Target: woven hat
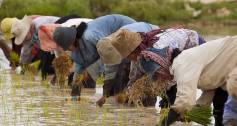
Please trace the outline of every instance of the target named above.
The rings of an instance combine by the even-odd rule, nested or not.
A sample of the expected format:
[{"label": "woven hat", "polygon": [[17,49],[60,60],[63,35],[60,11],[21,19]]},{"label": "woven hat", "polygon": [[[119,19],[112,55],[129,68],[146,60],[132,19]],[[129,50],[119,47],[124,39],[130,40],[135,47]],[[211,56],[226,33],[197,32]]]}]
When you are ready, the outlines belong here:
[{"label": "woven hat", "polygon": [[112,36],[107,36],[109,37],[106,37],[100,40],[99,41],[97,45],[97,50],[103,63],[110,65],[113,65],[121,63],[122,57],[116,49],[115,49],[111,43],[112,39],[113,39]]},{"label": "woven hat", "polygon": [[119,53],[122,57],[122,58],[126,58],[129,55],[139,46],[142,41],[142,39],[139,33],[134,32],[130,32],[130,31],[123,29],[121,29],[117,31],[110,36],[112,36],[112,40],[111,43],[113,46]]},{"label": "woven hat", "polygon": [[19,19],[16,18],[4,18],[1,22],[1,31],[3,32],[5,40],[6,39],[11,39],[15,36],[11,33],[12,24],[17,20]]},{"label": "woven hat", "polygon": [[11,33],[13,33],[15,37],[15,44],[19,45],[23,43],[22,42],[26,39],[25,38],[27,35],[30,29],[31,25],[31,19],[26,15],[22,18],[24,19],[18,20],[17,20],[12,24]]}]

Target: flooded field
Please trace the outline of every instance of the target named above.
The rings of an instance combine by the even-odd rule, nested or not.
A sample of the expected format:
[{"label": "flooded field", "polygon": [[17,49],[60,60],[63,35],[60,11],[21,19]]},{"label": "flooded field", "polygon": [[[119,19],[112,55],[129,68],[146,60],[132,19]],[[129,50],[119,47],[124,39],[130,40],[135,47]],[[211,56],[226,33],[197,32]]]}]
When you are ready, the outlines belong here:
[{"label": "flooded field", "polygon": [[88,126],[96,126],[100,125],[105,126],[122,126],[126,125],[128,126],[133,125],[133,126],[137,125],[152,126],[156,124],[158,116],[156,109],[154,107],[148,108],[127,107],[122,105],[118,105],[114,100],[114,98],[110,98],[107,103],[102,108],[96,107],[95,101],[101,96],[102,90],[100,87],[95,90],[91,89],[84,90],[82,94],[82,101],[71,101],[69,90],[65,89],[61,90],[56,87],[52,86],[47,82],[33,81],[33,77],[27,76],[22,76],[10,73],[9,71],[0,73],[0,126],[9,126],[13,125],[22,126],[45,126],[43,125],[52,126],[62,125],[67,126],[75,126],[79,125]]},{"label": "flooded field", "polygon": [[[159,114],[158,107],[151,107],[147,108],[137,107],[132,107],[121,105],[115,102],[114,98],[112,97],[108,99],[105,105],[101,108],[97,107],[95,102],[99,99],[102,94],[102,88],[99,84],[96,89],[83,89],[81,101],[72,101],[70,95],[70,89],[60,89],[56,86],[50,85],[49,80],[43,82],[41,81],[36,81],[32,75],[28,74],[24,76],[14,73],[9,70],[5,71],[1,71],[0,76],[0,126],[79,126],[77,125],[86,126],[149,126],[153,126],[158,123],[159,119]],[[210,40],[222,37],[224,36],[211,36],[209,35],[204,38]],[[192,124],[193,126],[197,126],[196,124]],[[182,126],[185,124],[180,124]]]}]

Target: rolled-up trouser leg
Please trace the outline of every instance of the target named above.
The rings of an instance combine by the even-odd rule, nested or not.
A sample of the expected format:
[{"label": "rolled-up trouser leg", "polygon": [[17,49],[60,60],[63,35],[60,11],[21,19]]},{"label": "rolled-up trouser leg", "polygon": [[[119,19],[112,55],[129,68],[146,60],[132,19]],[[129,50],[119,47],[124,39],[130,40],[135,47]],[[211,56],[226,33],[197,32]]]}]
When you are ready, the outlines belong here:
[{"label": "rolled-up trouser leg", "polygon": [[221,88],[218,88],[215,93],[213,100],[213,113],[215,120],[215,126],[222,126],[223,114],[225,103],[226,102],[228,97],[228,93]]}]

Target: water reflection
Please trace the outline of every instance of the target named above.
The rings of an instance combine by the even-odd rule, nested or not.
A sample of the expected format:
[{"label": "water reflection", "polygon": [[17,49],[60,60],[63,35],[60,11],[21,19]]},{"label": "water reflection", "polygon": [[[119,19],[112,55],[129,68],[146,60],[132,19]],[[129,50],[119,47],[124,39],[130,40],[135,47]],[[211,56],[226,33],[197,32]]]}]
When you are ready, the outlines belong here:
[{"label": "water reflection", "polygon": [[110,98],[103,108],[96,107],[95,101],[98,99],[102,92],[102,88],[98,88],[95,90],[85,90],[82,94],[82,100],[79,102],[71,102],[69,94],[69,89],[60,90],[56,87],[49,86],[47,82],[33,81],[32,77],[23,77],[19,75],[13,74],[8,73],[10,72],[0,73],[0,89],[1,87],[0,96],[0,125],[6,126],[10,125],[25,126],[29,125],[30,126],[34,125],[41,126],[47,125],[51,126],[60,125],[75,126],[73,125],[94,126],[103,125],[107,126],[114,125],[155,125],[157,122],[157,117],[156,111],[153,107],[151,108],[142,108],[128,107],[121,105],[116,104],[113,98]]}]

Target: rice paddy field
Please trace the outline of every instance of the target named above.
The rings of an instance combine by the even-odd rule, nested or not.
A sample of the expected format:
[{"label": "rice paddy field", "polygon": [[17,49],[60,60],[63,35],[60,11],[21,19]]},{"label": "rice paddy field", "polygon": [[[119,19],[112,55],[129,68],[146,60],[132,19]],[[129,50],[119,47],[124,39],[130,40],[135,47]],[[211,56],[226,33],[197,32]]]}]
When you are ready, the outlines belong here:
[{"label": "rice paddy field", "polygon": [[[20,75],[10,70],[5,70],[0,72],[0,126],[153,126],[157,124],[159,120],[159,111],[158,104],[154,107],[132,107],[116,103],[114,97],[109,98],[106,103],[102,108],[96,106],[96,102],[102,94],[102,86],[98,85],[95,89],[83,89],[81,101],[72,101],[70,95],[70,88],[65,88],[61,89],[57,86],[53,86],[49,83],[49,79],[45,81],[41,81],[29,73],[26,73],[26,75]],[[204,37],[209,40],[221,37],[225,35],[209,35]],[[198,126],[198,124],[189,124],[177,123],[174,125],[179,125]]]},{"label": "rice paddy field", "polygon": [[5,71],[0,73],[0,125],[3,126],[45,126],[43,125],[52,126],[62,125],[65,126],[75,126],[79,125],[86,126],[99,126],[97,125],[106,126],[122,126],[126,125],[128,126],[132,125],[137,126],[143,125],[145,126],[152,125],[156,125],[158,116],[156,109],[154,107],[148,108],[127,107],[127,106],[120,105],[115,102],[113,97],[109,99],[107,103],[101,108],[97,107],[95,101],[101,96],[103,88],[99,87],[94,90],[92,89],[84,89],[82,94],[81,101],[72,101],[70,97],[69,89],[60,89],[55,86],[51,86],[48,82],[35,81],[33,76],[21,76],[11,72],[12,71]]}]

